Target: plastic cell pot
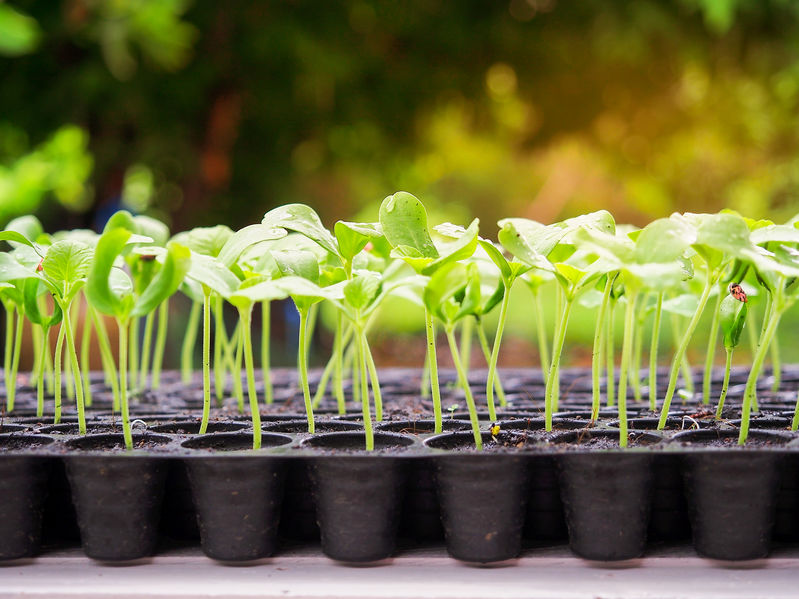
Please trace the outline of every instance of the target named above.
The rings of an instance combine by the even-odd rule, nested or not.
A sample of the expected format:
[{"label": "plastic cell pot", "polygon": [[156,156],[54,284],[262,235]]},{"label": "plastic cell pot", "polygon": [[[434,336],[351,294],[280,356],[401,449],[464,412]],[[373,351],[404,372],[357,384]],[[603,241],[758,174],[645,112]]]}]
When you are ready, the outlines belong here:
[{"label": "plastic cell pot", "polygon": [[88,557],[102,561],[127,561],[153,555],[158,539],[158,527],[167,462],[157,450],[172,442],[167,436],[133,434],[134,450],[126,451],[122,434],[101,434],[76,438],[66,443],[69,450],[64,459],[80,530],[83,549]]},{"label": "plastic cell pot", "polygon": [[767,556],[771,547],[781,469],[785,454],[779,449],[791,439],[782,433],[760,430],[750,430],[747,446],[737,446],[738,430],[700,431],[684,432],[674,436],[673,443],[678,443],[682,454],[683,474],[695,549],[701,556],[723,560],[750,560]]},{"label": "plastic cell pot", "polygon": [[414,442],[413,438],[392,433],[375,432],[375,451],[365,452],[365,434],[358,432],[339,432],[311,436],[302,442],[303,447],[314,450],[308,462],[321,537],[322,551],[330,558],[346,562],[368,562],[381,560],[391,556],[395,549],[408,457],[402,457]]},{"label": "plastic cell pot", "polygon": [[41,448],[54,442],[51,438],[39,435],[22,436],[3,433],[0,437],[0,526],[0,561],[37,555],[41,544],[43,511],[47,488],[50,459],[46,454],[36,455],[35,448]]},{"label": "plastic cell pot", "polygon": [[516,447],[514,441],[525,437],[512,433],[501,433],[502,438],[509,439],[510,448],[494,443],[490,433],[483,433],[484,450],[478,453],[474,448],[473,432],[448,433],[425,440],[427,448],[443,451],[431,458],[435,467],[437,486],[448,553],[453,557],[466,562],[489,563],[515,558],[520,552],[527,503],[528,473],[529,457]]},{"label": "plastic cell pot", "polygon": [[651,502],[654,453],[647,447],[661,442],[662,437],[648,432],[634,431],[629,432],[630,447],[610,449],[591,448],[594,443],[611,447],[613,443],[618,443],[618,432],[611,430],[589,430],[564,433],[553,440],[558,452],[556,460],[569,535],[569,546],[575,554],[588,560],[615,561],[635,558],[642,555],[646,544]]},{"label": "plastic cell pot", "polygon": [[271,556],[276,548],[286,459],[270,453],[270,449],[292,443],[291,437],[275,434],[262,434],[262,449],[252,451],[252,434],[222,433],[197,437],[184,442],[181,447],[192,450],[192,455],[184,459],[196,507],[202,550],[207,556],[220,561],[247,561]]}]

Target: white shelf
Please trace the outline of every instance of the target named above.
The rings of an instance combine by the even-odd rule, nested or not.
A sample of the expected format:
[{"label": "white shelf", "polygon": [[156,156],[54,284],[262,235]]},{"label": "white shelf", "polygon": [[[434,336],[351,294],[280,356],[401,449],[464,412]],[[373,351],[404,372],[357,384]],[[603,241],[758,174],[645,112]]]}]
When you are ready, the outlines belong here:
[{"label": "white shelf", "polygon": [[574,558],[565,547],[529,550],[519,559],[488,567],[467,565],[448,558],[442,548],[407,551],[378,565],[362,566],[341,565],[319,555],[318,548],[300,549],[244,566],[230,566],[214,562],[202,556],[198,550],[174,550],[131,565],[102,565],[86,559],[79,550],[61,551],[30,560],[0,564],[0,598],[139,598],[143,597],[184,598],[392,598],[476,599],[528,597],[538,599],[713,599],[717,598],[766,599],[796,598],[799,585],[799,548],[780,549],[768,560],[731,564],[698,558],[689,548],[662,549],[642,559],[614,564],[599,564]]}]

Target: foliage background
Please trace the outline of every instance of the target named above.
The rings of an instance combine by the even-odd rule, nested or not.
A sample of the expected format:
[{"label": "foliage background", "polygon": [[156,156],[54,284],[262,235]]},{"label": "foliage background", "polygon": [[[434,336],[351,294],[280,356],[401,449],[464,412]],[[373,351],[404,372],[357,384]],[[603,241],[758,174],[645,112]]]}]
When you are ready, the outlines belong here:
[{"label": "foliage background", "polygon": [[799,183],[799,3],[789,0],[499,0],[318,1],[206,2],[179,0],[15,0],[0,4],[0,222],[30,211],[38,214],[49,228],[98,227],[119,206],[161,217],[176,231],[221,222],[236,228],[258,220],[271,206],[302,201],[316,208],[328,225],[340,218],[376,219],[377,202],[397,189],[412,191],[431,207],[434,221],[481,219],[484,235],[494,236],[496,219],[513,215],[549,222],[604,207],[620,221],[642,224],[676,210],[713,211],[729,206],[747,215],[784,220],[799,211],[796,191]]}]

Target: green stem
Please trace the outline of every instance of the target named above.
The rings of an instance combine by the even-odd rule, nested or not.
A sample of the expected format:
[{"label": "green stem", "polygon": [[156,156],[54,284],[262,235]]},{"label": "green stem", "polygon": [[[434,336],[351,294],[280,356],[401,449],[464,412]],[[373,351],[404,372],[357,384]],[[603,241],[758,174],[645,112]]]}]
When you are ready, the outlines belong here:
[{"label": "green stem", "polygon": [[758,338],[755,329],[757,324],[755,310],[751,308],[747,311],[745,331],[747,331],[747,335],[750,347],[750,352],[753,356],[756,351]]},{"label": "green stem", "polygon": [[[488,403],[489,409],[489,414],[492,421],[496,420],[496,414],[493,408],[493,391],[496,390],[500,403],[503,407],[507,405],[507,401],[500,377],[499,373],[495,368],[493,372],[493,377],[489,372],[489,378],[486,389],[491,390],[492,394],[491,399]],[[486,363],[490,366],[493,352],[489,345],[482,320],[478,320],[476,328],[479,342]]]},{"label": "green stem", "polygon": [[428,363],[427,363],[431,384],[435,426],[434,431],[436,434],[441,433],[443,429],[442,416],[442,411],[437,364],[435,330],[432,314],[425,308],[425,321]]},{"label": "green stem", "polygon": [[49,328],[42,327],[43,337],[43,342],[40,348],[40,356],[37,365],[37,410],[36,414],[38,418],[42,418],[44,410],[44,372],[45,358],[44,354],[49,350]]},{"label": "green stem", "polygon": [[712,315],[711,326],[708,339],[708,344],[704,368],[703,381],[702,400],[703,404],[709,405],[710,401],[712,370],[714,361],[720,321],[720,306],[724,295],[721,289],[719,289]]},{"label": "green stem", "polygon": [[129,349],[129,380],[130,388],[134,389],[138,389],[138,376],[139,354],[140,342],[139,338],[140,324],[140,317],[131,317],[130,322]]},{"label": "green stem", "polygon": [[202,307],[202,314],[203,318],[202,329],[202,367],[203,389],[203,408],[201,424],[199,434],[206,434],[210,414],[211,396],[210,388],[211,384],[210,365],[211,343],[210,339],[211,317],[211,302],[210,293],[205,292]]},{"label": "green stem", "polygon": [[467,376],[467,382],[471,363],[471,354],[473,338],[474,322],[472,318],[467,317],[463,319],[461,327],[460,346],[460,358]]},{"label": "green stem", "polygon": [[184,384],[188,384],[192,381],[194,351],[200,320],[203,303],[193,301],[191,307],[181,350],[181,364],[182,380]]},{"label": "green stem", "polygon": [[598,417],[601,401],[600,372],[602,364],[602,347],[606,330],[605,322],[610,295],[615,276],[608,275],[595,325],[592,355],[592,412],[591,421],[595,422]]},{"label": "green stem", "polygon": [[657,296],[657,300],[653,324],[652,335],[650,345],[649,368],[649,396],[650,410],[656,412],[657,384],[657,369],[659,340],[662,317],[662,309],[664,293],[660,291]]},{"label": "green stem", "polygon": [[61,382],[63,348],[65,332],[65,327],[62,319],[62,322],[58,332],[55,350],[54,361],[54,424],[59,424],[61,419],[62,405],[62,380]]},{"label": "green stem", "polygon": [[374,434],[370,411],[368,385],[367,379],[368,357],[369,352],[367,343],[363,329],[359,323],[355,325],[358,330],[357,335],[358,353],[360,365],[359,369],[360,375],[360,386],[362,394],[362,417],[364,426],[366,443],[366,450],[370,451],[374,450]]},{"label": "green stem", "polygon": [[308,423],[308,432],[314,435],[315,429],[313,410],[308,379],[308,346],[308,320],[309,310],[299,310],[300,319],[299,328],[298,360],[300,369],[300,378],[304,400]]},{"label": "green stem", "polygon": [[615,402],[615,309],[617,300],[611,297],[609,304],[609,310],[607,320],[607,327],[605,341],[606,345],[605,349],[606,367],[606,394],[607,406],[612,407]]},{"label": "green stem", "polygon": [[224,395],[224,390],[226,374],[225,365],[222,354],[223,348],[227,341],[227,336],[224,323],[222,304],[222,297],[217,295],[214,299],[213,309],[214,315],[214,361],[213,365],[214,375],[214,383],[215,395],[218,405],[221,405]]},{"label": "green stem", "polygon": [[545,422],[547,431],[552,431],[552,419],[555,408],[555,402],[553,396],[558,388],[559,372],[560,361],[570,314],[573,303],[572,299],[567,298],[563,307],[563,311],[558,320],[558,327],[555,335],[553,349],[552,360],[547,380],[545,395]]},{"label": "green stem", "polygon": [[700,299],[695,313],[688,325],[676,350],[672,362],[668,387],[661,410],[658,426],[658,430],[664,430],[669,412],[672,398],[676,389],[676,384],[680,366],[690,341],[698,324],[714,285],[716,277],[709,275]]},{"label": "green stem", "polygon": [[716,419],[721,420],[724,404],[728,390],[731,367],[733,350],[724,348],[726,349],[726,357],[725,370],[721,394],[719,398],[716,413]]},{"label": "green stem", "polygon": [[365,344],[366,352],[365,356],[366,358],[370,381],[372,389],[375,406],[375,418],[377,422],[381,422],[383,418],[383,409],[382,396],[380,388],[377,369],[365,335],[362,330],[363,342]]},{"label": "green stem", "polygon": [[457,344],[452,325],[445,328],[448,342],[453,361],[457,371],[460,383],[463,388],[469,412],[470,420],[476,448],[478,451],[482,451],[482,440],[476,408],[473,396],[467,380],[467,374],[461,362]]},{"label": "green stem", "polygon": [[779,391],[781,384],[781,364],[780,351],[777,331],[775,331],[770,347],[773,377],[773,381],[771,389],[773,393],[777,393]]},{"label": "green stem", "polygon": [[118,382],[116,365],[112,351],[110,341],[103,317],[97,313],[95,309],[89,306],[89,313],[94,324],[98,340],[103,368],[107,375],[110,374],[109,380],[112,391],[112,409],[116,412],[120,410],[120,391]]},{"label": "green stem", "polygon": [[271,374],[270,342],[271,316],[271,301],[261,301],[261,308],[262,317],[261,322],[261,364],[265,393],[265,401],[267,405],[272,404],[274,398]]},{"label": "green stem", "polygon": [[92,322],[88,312],[89,307],[86,303],[86,309],[83,320],[83,324],[81,336],[80,359],[80,365],[82,376],[82,382],[84,389],[84,401],[86,407],[91,407],[92,403],[92,396],[90,374],[90,355],[92,328]]},{"label": "green stem", "polygon": [[343,363],[342,314],[337,310],[336,335],[336,341],[334,349],[334,358],[333,385],[339,414],[346,414],[346,405],[343,384]]},{"label": "green stem", "polygon": [[642,347],[643,345],[644,311],[648,302],[648,296],[645,296],[644,301],[638,301],[636,306],[635,323],[633,333],[633,351],[629,370],[631,386],[633,387],[635,402],[642,402],[641,377]]},{"label": "green stem", "polygon": [[140,365],[139,378],[139,384],[141,389],[145,389],[147,384],[147,377],[149,369],[152,344],[152,339],[155,315],[155,311],[151,311],[145,318],[144,335]]},{"label": "green stem", "polygon": [[761,338],[752,363],[752,367],[748,376],[744,394],[742,409],[742,417],[739,433],[738,444],[743,445],[748,437],[750,416],[752,409],[752,402],[758,377],[762,369],[769,346],[773,338],[782,315],[782,311],[778,310],[773,310],[773,314],[768,323],[764,334]]},{"label": "green stem", "polygon": [[42,329],[38,326],[33,326],[33,323],[31,327],[33,352],[33,361],[30,376],[30,385],[35,381],[37,381],[39,369],[39,360],[41,356],[42,334]]},{"label": "green stem", "polygon": [[130,422],[128,400],[128,358],[127,354],[128,348],[128,323],[121,320],[117,319],[119,338],[119,374],[120,404],[123,426],[123,433],[126,449],[132,450],[133,444]]},{"label": "green stem", "polygon": [[72,326],[73,326],[70,318],[70,305],[62,302],[61,307],[63,314],[63,322],[65,329],[65,342],[67,346],[68,357],[70,361],[74,379],[78,417],[79,430],[79,434],[86,435],[86,427],[83,386]]},{"label": "green stem", "polygon": [[154,391],[160,388],[162,370],[168,331],[169,301],[167,298],[159,304],[158,311],[158,322],[156,338],[154,349],[151,382],[151,387]]},{"label": "green stem", "polygon": [[540,363],[543,376],[546,377],[549,370],[550,362],[546,327],[543,308],[539,291],[536,289],[533,293],[535,305],[535,311],[537,338],[538,347],[540,359]]},{"label": "green stem", "polygon": [[241,330],[247,381],[248,395],[252,421],[253,425],[253,449],[257,449],[261,448],[262,436],[260,415],[257,394],[255,386],[254,365],[251,334],[251,319],[252,307],[251,305],[244,309],[240,309],[240,320],[242,324]]},{"label": "green stem", "polygon": [[421,379],[420,394],[422,398],[429,398],[431,391],[430,376],[430,372],[427,366],[429,362],[429,358],[427,346],[425,346],[425,357],[424,362],[425,366],[422,370]]},{"label": "green stem", "polygon": [[7,412],[13,412],[14,408],[16,388],[17,384],[17,375],[19,364],[21,349],[22,335],[24,323],[24,314],[23,310],[17,310],[17,313],[11,371],[6,377],[7,395]]},{"label": "green stem", "polygon": [[244,320],[240,315],[239,325],[235,334],[236,344],[236,348],[234,361],[233,380],[234,393],[237,400],[239,414],[244,412],[244,402],[243,387],[241,373],[242,360],[244,340]]},{"label": "green stem", "polygon": [[619,433],[619,443],[621,447],[628,447],[627,395],[627,380],[628,369],[630,365],[633,340],[633,331],[635,323],[635,314],[637,298],[637,292],[633,292],[628,287],[627,292],[627,305],[625,311],[625,319],[619,382],[618,391]]},{"label": "green stem", "polygon": [[11,371],[11,365],[13,352],[14,334],[14,317],[16,308],[12,302],[4,303],[5,313],[5,334],[4,357],[4,369],[3,373],[6,380],[7,396],[9,392],[8,376]]},{"label": "green stem", "polygon": [[[492,422],[496,421],[496,413],[493,396],[494,388],[494,379],[497,375],[496,373],[500,349],[509,305],[511,284],[505,283],[505,292],[501,303],[498,323],[495,335],[494,342],[488,362],[488,370],[486,386],[486,396],[489,413],[490,418]],[[482,345],[485,335],[481,323],[479,330]],[[501,405],[506,405],[504,390],[500,396]]]}]

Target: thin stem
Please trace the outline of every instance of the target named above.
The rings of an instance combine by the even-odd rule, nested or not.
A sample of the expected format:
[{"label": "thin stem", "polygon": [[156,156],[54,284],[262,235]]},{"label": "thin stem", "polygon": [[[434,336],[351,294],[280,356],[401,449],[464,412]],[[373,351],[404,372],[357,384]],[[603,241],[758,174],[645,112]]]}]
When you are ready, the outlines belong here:
[{"label": "thin stem", "polygon": [[140,326],[139,327],[140,317],[131,317],[130,322],[129,351],[129,384],[132,389],[138,388],[138,374],[139,354],[140,342],[139,338]]},{"label": "thin stem", "polygon": [[17,314],[15,331],[13,352],[11,370],[6,376],[7,396],[7,412],[13,412],[14,408],[16,388],[17,384],[17,375],[19,364],[21,349],[22,336],[24,323],[24,314],[23,310],[17,310]]},{"label": "thin stem", "polygon": [[169,300],[167,298],[158,305],[158,322],[156,338],[154,349],[151,382],[151,387],[154,391],[160,388],[162,370],[168,331],[169,304]]},{"label": "thin stem", "polygon": [[39,360],[37,362],[37,410],[36,414],[39,419],[43,416],[44,408],[44,376],[45,354],[49,348],[49,328],[45,327],[42,327],[43,337],[43,343],[41,343]]},{"label": "thin stem", "polygon": [[540,363],[543,376],[546,377],[549,370],[550,362],[546,326],[544,318],[544,312],[539,291],[537,288],[533,293],[535,305],[535,311],[537,338],[538,347],[540,359]]},{"label": "thin stem", "polygon": [[[485,360],[490,369],[492,354],[492,350],[489,346],[487,337],[485,332],[484,325],[482,320],[478,320],[476,328],[478,336],[479,343]],[[495,367],[492,377],[489,372],[489,379],[493,378],[493,385],[488,380],[486,390],[490,389],[493,394],[495,387],[501,406],[507,406],[507,401],[500,377]],[[488,404],[489,408],[489,414],[492,420],[496,420],[495,410],[491,410],[494,404],[492,395],[491,400]]]},{"label": "thin stem", "polygon": [[[564,290],[559,284],[557,288],[556,299],[557,310],[556,313],[556,332],[561,327],[564,304]],[[558,367],[558,375],[554,381],[552,381],[553,389],[551,394],[552,412],[557,411],[560,397],[560,389],[559,366]],[[553,362],[555,354],[557,351],[555,347],[557,339],[553,337],[553,346],[552,350],[553,354]],[[548,377],[546,381],[550,381]]]},{"label": "thin stem", "polygon": [[657,385],[657,368],[659,339],[662,317],[662,308],[664,296],[664,292],[658,292],[650,345],[649,368],[649,396],[650,410],[656,412]]},{"label": "thin stem", "polygon": [[90,374],[90,359],[91,337],[93,328],[91,319],[88,313],[89,307],[86,303],[86,309],[83,319],[83,324],[81,336],[80,357],[80,367],[82,375],[82,382],[84,389],[84,400],[86,407],[91,407],[92,403],[92,396]]},{"label": "thin stem", "polygon": [[139,383],[140,388],[145,389],[147,382],[147,377],[149,369],[152,346],[152,339],[155,315],[155,311],[151,311],[145,318],[144,331],[144,337],[140,364]]},{"label": "thin stem", "polygon": [[262,301],[261,304],[261,366],[265,392],[265,401],[268,406],[273,403],[274,396],[271,375],[270,341],[271,315],[271,301]]},{"label": "thin stem", "polygon": [[755,310],[750,308],[747,312],[745,330],[747,331],[747,335],[750,347],[750,352],[753,356],[756,351],[758,338],[755,330],[756,326],[756,317]]},{"label": "thin stem", "polygon": [[781,384],[781,364],[780,351],[778,337],[778,331],[775,331],[770,347],[771,359],[772,365],[773,381],[771,389],[773,393],[777,393],[779,391]]},{"label": "thin stem", "polygon": [[236,398],[239,413],[244,413],[244,402],[243,387],[241,373],[244,339],[244,320],[240,317],[238,326],[234,336],[236,340],[236,348],[234,361],[233,380],[234,394]]},{"label": "thin stem", "polygon": [[33,351],[33,361],[30,376],[30,383],[37,381],[39,369],[39,360],[41,356],[42,330],[40,326],[33,326],[33,323],[31,327]]},{"label": "thin stem", "polygon": [[433,408],[434,410],[435,433],[441,433],[443,429],[441,400],[439,384],[435,339],[435,331],[432,314],[425,308],[425,317],[428,366],[432,391]]},{"label": "thin stem", "polygon": [[643,345],[644,312],[649,296],[645,296],[644,301],[638,301],[636,306],[635,323],[633,333],[633,349],[630,367],[628,371],[630,378],[630,382],[633,388],[635,402],[642,402],[641,377],[642,347]]},{"label": "thin stem", "polygon": [[467,376],[467,382],[471,363],[471,354],[473,338],[474,324],[473,318],[465,317],[461,326],[460,347],[460,358]]},{"label": "thin stem", "polygon": [[[300,378],[304,400],[308,423],[308,431],[311,435],[315,432],[315,428],[312,404],[308,379],[308,368],[307,364],[308,360],[308,334],[308,310],[298,310],[300,317],[299,330],[298,359],[300,370]],[[362,379],[364,375],[362,372]]]},{"label": "thin stem", "polygon": [[739,432],[738,444],[743,445],[748,437],[750,416],[752,409],[752,402],[758,377],[762,369],[769,346],[776,331],[783,312],[779,310],[773,310],[772,316],[768,323],[764,334],[761,338],[752,363],[752,367],[748,376],[744,394],[742,409],[742,417]]},{"label": "thin stem", "polygon": [[[499,319],[495,335],[494,342],[488,362],[488,372],[486,386],[486,396],[489,413],[491,421],[496,421],[496,413],[493,396],[494,388],[494,379],[497,375],[496,373],[500,348],[501,346],[510,298],[510,285],[505,284],[505,292],[500,307]],[[481,323],[479,330],[482,345],[484,342],[485,334]],[[503,390],[500,399],[501,405],[506,405],[504,394]]]},{"label": "thin stem", "polygon": [[573,303],[573,300],[567,298],[563,307],[563,311],[558,320],[559,325],[555,335],[551,365],[547,380],[545,395],[545,415],[546,431],[552,431],[552,419],[555,408],[554,394],[560,390],[558,385],[560,361],[570,314]]},{"label": "thin stem", "polygon": [[205,293],[202,308],[203,323],[202,324],[202,366],[203,388],[203,408],[201,424],[199,434],[206,434],[210,414],[211,396],[210,386],[211,386],[210,364],[211,344],[210,338],[211,318],[211,299],[209,293]]},{"label": "thin stem", "polygon": [[89,306],[89,314],[94,324],[98,340],[103,368],[107,375],[110,375],[109,379],[113,397],[112,410],[116,412],[120,410],[120,391],[116,372],[117,370],[113,355],[109,338],[103,317],[97,313],[95,309]]},{"label": "thin stem", "polygon": [[463,388],[469,412],[470,421],[476,448],[478,451],[482,451],[482,439],[474,399],[466,378],[467,374],[461,362],[457,344],[452,325],[445,328],[448,342],[453,361],[457,371],[460,383]]},{"label": "thin stem", "polygon": [[[12,302],[4,303],[5,313],[5,334],[4,357],[4,378],[6,379],[7,395],[7,402],[9,391],[13,398],[13,393],[9,388],[8,376],[11,372],[11,368],[14,340],[14,316],[17,309]],[[7,404],[7,410],[10,410]]]},{"label": "thin stem", "polygon": [[123,433],[126,449],[131,450],[133,447],[133,442],[130,424],[128,400],[128,358],[127,354],[128,348],[128,323],[117,319],[119,338],[119,375],[120,403],[123,426]]},{"label": "thin stem", "polygon": [[597,420],[601,402],[600,373],[602,362],[602,347],[606,330],[605,322],[610,295],[615,276],[608,275],[595,326],[592,355],[592,412],[591,421],[594,422]]},{"label": "thin stem", "polygon": [[200,320],[203,303],[193,301],[190,311],[184,338],[181,350],[181,364],[182,380],[184,384],[188,384],[192,381],[194,351]]},{"label": "thin stem", "polygon": [[668,387],[660,415],[658,426],[658,430],[664,430],[672,399],[675,391],[680,365],[687,349],[689,343],[699,322],[715,282],[715,277],[709,275],[695,313],[690,322],[675,352],[672,362]]},{"label": "thin stem", "polygon": [[713,310],[712,317],[711,326],[708,338],[708,344],[704,368],[703,379],[702,402],[709,406],[710,400],[712,369],[714,361],[720,321],[720,311],[721,303],[724,293],[719,289]]},{"label": "thin stem", "polygon": [[368,344],[363,329],[359,324],[355,324],[358,330],[357,334],[358,352],[360,364],[360,384],[362,395],[362,417],[364,425],[366,444],[366,450],[370,451],[374,450],[374,434],[370,411],[369,397],[367,377],[367,370],[369,367],[369,353]]},{"label": "thin stem", "polygon": [[632,291],[628,287],[627,292],[627,305],[625,311],[625,319],[619,382],[618,391],[619,433],[619,443],[621,447],[627,447],[628,443],[627,398],[627,375],[630,364],[633,341],[633,332],[635,321],[635,314],[637,299],[637,293]]},{"label": "thin stem", "polygon": [[607,406],[612,407],[615,402],[615,309],[617,300],[611,297],[609,305],[609,310],[607,320],[607,327],[605,339],[606,377],[606,396]]},{"label": "thin stem", "polygon": [[61,307],[63,314],[63,323],[65,330],[65,342],[67,346],[68,357],[71,364],[74,380],[78,416],[79,434],[86,435],[86,425],[84,403],[83,383],[81,377],[78,356],[76,351],[75,342],[70,315],[70,305],[62,302]]},{"label": "thin stem", "polygon": [[728,390],[731,367],[733,351],[734,350],[725,348],[726,352],[726,357],[725,370],[721,394],[719,398],[716,413],[716,419],[721,420],[725,400]]},{"label": "thin stem", "polygon": [[222,305],[222,297],[217,295],[214,299],[213,307],[214,317],[214,361],[213,365],[214,375],[214,383],[215,395],[218,405],[221,405],[224,394],[224,390],[226,374],[225,365],[222,354],[223,348],[227,341],[227,336],[224,323]]},{"label": "thin stem", "polygon": [[58,332],[55,350],[54,361],[54,424],[59,424],[61,419],[62,405],[62,364],[63,348],[65,332],[65,325],[64,327],[63,319]]},{"label": "thin stem", "polygon": [[335,344],[334,349],[333,385],[337,403],[338,414],[346,414],[346,405],[343,384],[343,346],[344,342],[342,338],[343,329],[342,326],[342,315],[340,311],[337,311]]},{"label": "thin stem", "polygon": [[240,318],[242,325],[241,330],[247,381],[248,395],[252,421],[253,425],[253,449],[257,449],[261,448],[262,437],[261,424],[257,393],[255,386],[254,365],[251,334],[251,319],[252,307],[251,305],[245,309],[240,309]]},{"label": "thin stem", "polygon": [[362,330],[363,341],[366,351],[365,355],[375,406],[375,418],[377,422],[381,422],[383,418],[383,409],[382,396],[380,388],[377,369],[365,335]]}]

